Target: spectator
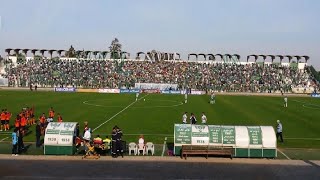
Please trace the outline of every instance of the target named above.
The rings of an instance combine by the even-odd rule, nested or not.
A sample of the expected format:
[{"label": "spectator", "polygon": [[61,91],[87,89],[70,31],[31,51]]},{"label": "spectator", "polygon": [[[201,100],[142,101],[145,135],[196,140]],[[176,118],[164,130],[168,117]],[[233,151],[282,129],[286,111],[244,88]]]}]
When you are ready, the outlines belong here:
[{"label": "spectator", "polygon": [[89,127],[85,132],[83,138],[85,140],[90,142],[91,138],[91,130]]},{"label": "spectator", "polygon": [[25,149],[23,138],[24,134],[24,130],[21,126],[18,131],[17,129],[18,143],[18,151],[19,153],[24,151]]},{"label": "spectator", "polygon": [[38,149],[41,145],[40,136],[41,138],[41,124],[38,120],[35,128],[36,130],[36,146]]},{"label": "spectator", "polygon": [[190,118],[190,123],[192,124],[196,124],[197,121],[195,116],[192,112]]},{"label": "spectator", "polygon": [[281,120],[277,120],[277,128],[276,126],[277,132],[277,141],[280,137],[280,142],[283,143],[282,129],[282,125],[280,121]]},{"label": "spectator", "polygon": [[18,156],[18,138],[17,131],[19,130],[15,129],[14,128],[14,132],[12,134],[12,156]]},{"label": "spectator", "polygon": [[102,138],[100,138],[100,135],[97,135],[93,140],[94,145],[95,144],[99,144],[99,145],[103,144]]}]

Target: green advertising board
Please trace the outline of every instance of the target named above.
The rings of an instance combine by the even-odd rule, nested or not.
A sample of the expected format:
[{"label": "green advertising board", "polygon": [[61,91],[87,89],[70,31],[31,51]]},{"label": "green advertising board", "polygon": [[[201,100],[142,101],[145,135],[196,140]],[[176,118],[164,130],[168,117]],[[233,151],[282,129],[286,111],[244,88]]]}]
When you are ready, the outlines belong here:
[{"label": "green advertising board", "polygon": [[209,132],[209,144],[222,144],[222,135],[221,126],[209,125],[208,124]]},{"label": "green advertising board", "polygon": [[222,134],[223,144],[227,145],[231,145],[235,144],[235,127],[233,126],[222,126]]},{"label": "green advertising board", "polygon": [[249,142],[250,145],[262,145],[262,135],[261,128],[259,127],[247,127],[250,141]]},{"label": "green advertising board", "polygon": [[175,124],[175,128],[174,141],[175,144],[191,144],[191,140],[192,128],[190,124]]}]

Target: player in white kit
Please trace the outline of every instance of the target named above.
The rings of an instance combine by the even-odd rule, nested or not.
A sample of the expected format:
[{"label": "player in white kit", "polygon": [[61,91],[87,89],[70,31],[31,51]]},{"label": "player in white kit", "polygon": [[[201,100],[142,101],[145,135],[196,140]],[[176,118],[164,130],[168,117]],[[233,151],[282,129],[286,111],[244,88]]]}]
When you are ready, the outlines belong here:
[{"label": "player in white kit", "polygon": [[202,114],[201,121],[202,119],[202,124],[206,124],[207,122],[207,118],[204,112]]},{"label": "player in white kit", "polygon": [[187,113],[186,111],[183,115],[182,120],[183,124],[187,124]]},{"label": "player in white kit", "polygon": [[137,101],[139,96],[139,92],[137,93],[136,94],[136,101]]},{"label": "player in white kit", "polygon": [[186,91],[185,94],[185,103],[187,103],[188,95]]},{"label": "player in white kit", "polygon": [[284,98],[284,107],[287,107],[287,102],[288,100],[286,95]]},{"label": "player in white kit", "polygon": [[215,104],[215,95],[212,91],[210,102],[210,104]]}]

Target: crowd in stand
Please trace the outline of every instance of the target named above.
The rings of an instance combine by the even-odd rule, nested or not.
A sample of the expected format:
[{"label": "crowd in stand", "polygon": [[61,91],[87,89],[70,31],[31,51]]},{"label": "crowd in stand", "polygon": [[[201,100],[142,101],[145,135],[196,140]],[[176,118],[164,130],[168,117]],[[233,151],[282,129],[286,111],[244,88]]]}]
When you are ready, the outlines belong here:
[{"label": "crowd in stand", "polygon": [[20,86],[27,87],[31,84],[36,84],[41,87],[65,87],[70,86],[88,88],[133,88],[135,83],[168,83],[177,84],[180,89],[187,87],[200,90],[209,90],[235,92],[257,92],[290,91],[292,87],[304,87],[310,79],[309,73],[304,70],[300,70],[296,67],[286,66],[282,66],[278,64],[265,65],[256,63],[250,64],[220,63],[181,62],[163,61],[124,61],[120,62],[116,61],[100,60],[64,60],[58,59],[54,60],[46,59],[38,61],[29,61],[25,63],[14,66],[12,64],[7,66],[6,72],[3,76],[9,79],[9,86]]}]

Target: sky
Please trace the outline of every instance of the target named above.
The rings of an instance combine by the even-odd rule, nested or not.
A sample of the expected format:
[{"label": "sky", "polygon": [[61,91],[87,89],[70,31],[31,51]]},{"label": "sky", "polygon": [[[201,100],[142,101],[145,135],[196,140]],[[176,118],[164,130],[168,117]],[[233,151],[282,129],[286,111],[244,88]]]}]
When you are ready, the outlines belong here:
[{"label": "sky", "polygon": [[118,38],[123,47],[123,50],[131,53],[131,57],[135,57],[135,53],[139,51],[147,52],[154,49],[163,52],[177,52],[181,54],[183,59],[187,58],[188,53],[240,54],[242,62],[246,60],[246,56],[252,54],[309,55],[310,59],[309,63],[320,70],[320,10],[320,0],[157,0],[30,0],[26,1],[16,0],[7,0],[0,3],[0,15],[1,19],[0,30],[0,55],[5,56],[4,50],[8,48],[67,49],[72,45],[78,50],[107,50],[113,38]]}]

